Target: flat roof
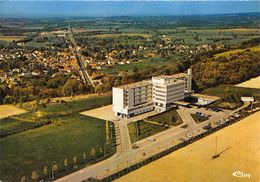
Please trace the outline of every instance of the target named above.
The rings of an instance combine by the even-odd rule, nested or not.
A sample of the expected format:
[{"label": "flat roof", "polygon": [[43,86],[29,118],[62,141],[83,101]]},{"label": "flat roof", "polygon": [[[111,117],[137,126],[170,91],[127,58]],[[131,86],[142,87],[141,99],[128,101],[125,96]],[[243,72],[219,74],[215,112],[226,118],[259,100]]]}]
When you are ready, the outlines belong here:
[{"label": "flat roof", "polygon": [[208,95],[200,94],[196,93],[196,94],[191,95],[195,97],[207,99],[215,101],[215,100],[219,100],[220,98],[220,97]]},{"label": "flat roof", "polygon": [[148,85],[153,83],[150,81],[152,80],[147,81],[149,80],[143,80],[145,81],[136,82],[120,86],[116,87],[117,88],[127,89],[131,88],[135,88]]},{"label": "flat roof", "polygon": [[[142,80],[144,81],[136,82],[132,83],[116,87],[114,88],[119,88],[126,89],[138,87],[144,86],[150,84],[152,84],[152,80]],[[161,75],[153,77],[153,78],[158,79],[166,79],[179,78],[184,77],[188,74],[182,73],[176,73],[178,74],[170,75]]]},{"label": "flat roof", "polygon": [[186,106],[190,105],[190,103],[182,101],[175,101],[174,103],[178,105]]},{"label": "flat roof", "polygon": [[254,102],[254,98],[252,97],[241,97],[241,100],[244,102]]},{"label": "flat roof", "polygon": [[153,77],[153,78],[164,79],[178,78],[186,76],[186,74],[184,73],[177,73],[179,74],[169,75],[162,75]]}]

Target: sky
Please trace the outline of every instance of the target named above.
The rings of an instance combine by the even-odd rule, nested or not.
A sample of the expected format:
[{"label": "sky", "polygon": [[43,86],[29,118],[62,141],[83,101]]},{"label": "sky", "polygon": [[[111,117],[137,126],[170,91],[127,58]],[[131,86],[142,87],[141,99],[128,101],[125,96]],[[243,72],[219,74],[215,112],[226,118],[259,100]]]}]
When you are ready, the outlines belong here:
[{"label": "sky", "polygon": [[165,16],[178,15],[197,15],[220,14],[241,13],[256,12],[260,12],[260,1],[53,1],[26,1],[18,0],[14,1],[0,0],[0,17],[23,17],[27,18],[42,17],[75,17],[79,16],[84,17],[96,17],[119,16],[160,16],[167,15]]}]

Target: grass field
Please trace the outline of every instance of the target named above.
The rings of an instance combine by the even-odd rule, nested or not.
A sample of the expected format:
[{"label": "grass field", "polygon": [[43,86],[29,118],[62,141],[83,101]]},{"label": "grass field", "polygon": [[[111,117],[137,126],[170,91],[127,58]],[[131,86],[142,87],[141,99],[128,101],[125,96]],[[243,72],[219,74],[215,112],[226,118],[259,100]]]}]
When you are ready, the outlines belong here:
[{"label": "grass field", "polygon": [[0,119],[0,135],[3,135],[12,133],[16,131],[23,130],[27,128],[31,128],[37,125],[37,123],[32,122],[28,122],[20,121],[16,119],[12,118],[7,118],[3,119]]},{"label": "grass field", "polygon": [[51,105],[46,108],[44,108],[40,109],[41,112],[51,114],[62,114],[62,115],[71,113],[80,112],[86,110],[93,109],[102,106],[106,105],[111,104],[112,100],[112,97],[110,96],[101,96],[99,97],[92,97],[84,99],[68,102],[66,103],[68,104],[57,104]]},{"label": "grass field", "polygon": [[[260,131],[260,112],[258,112],[244,119],[213,134],[199,140],[164,157],[128,174],[114,181],[121,182],[157,182],[159,181],[170,182],[174,181],[179,182],[201,181],[220,182],[218,181],[229,182],[238,182],[247,181],[258,182],[260,177],[259,170],[260,172],[260,159],[259,140],[257,140],[260,136],[259,129]],[[218,137],[218,152],[224,151],[219,158],[211,159],[215,151],[215,145],[216,137]],[[240,178],[232,175],[235,171],[242,171],[243,173],[250,174],[251,178]]]},{"label": "grass field", "polygon": [[[105,121],[100,119],[95,118],[78,114],[79,111],[86,110],[111,103],[111,97],[110,96],[91,98],[76,101],[68,102],[67,105],[63,104],[52,105],[40,110],[43,112],[49,113],[54,124],[51,124],[6,137],[0,139],[0,171],[1,181],[20,181],[22,176],[26,176],[27,181],[31,181],[32,171],[35,170],[40,177],[44,177],[43,170],[46,165],[48,169],[47,177],[51,176],[51,162],[55,160],[58,166],[58,171],[63,171],[65,168],[63,163],[66,158],[68,161],[67,171],[72,170],[73,162],[73,157],[77,157],[77,164],[84,162],[84,165],[88,164],[99,158],[104,156],[104,150],[106,138],[105,133]],[[29,122],[19,123],[10,119],[8,125],[3,127],[6,130],[13,130],[18,127],[30,124]],[[108,156],[114,153],[116,149],[114,145],[114,141],[113,141],[105,147]],[[27,113],[17,117],[24,120],[33,119],[34,115],[33,113]],[[45,119],[47,118],[38,118],[38,122]]]},{"label": "grass field", "polygon": [[152,35],[148,34],[136,33],[124,33],[120,34],[105,34],[93,35],[96,37],[103,38],[108,37],[112,37],[127,36],[140,36],[146,38],[150,37]]},{"label": "grass field", "polygon": [[204,121],[208,120],[208,118],[203,116],[200,116],[196,114],[191,114],[192,117],[196,123],[200,123]]},{"label": "grass field", "polygon": [[[51,98],[50,100],[50,104],[56,104],[62,101],[64,101],[68,102],[80,100],[99,96],[99,95],[95,93],[96,94],[91,94],[77,95],[70,97],[72,96],[67,96]],[[32,101],[25,102],[21,104],[21,107],[26,109],[27,110],[31,110],[35,105],[36,101],[34,100]],[[47,100],[45,99],[41,99],[39,100],[40,104],[41,102],[45,102]],[[106,94],[104,95],[108,95],[110,94]]]},{"label": "grass field", "polygon": [[236,85],[236,86],[240,87],[253,88],[260,89],[260,76],[258,76],[258,77],[250,79],[251,80],[246,81]]},{"label": "grass field", "polygon": [[15,41],[21,40],[22,39],[26,37],[27,36],[0,36],[0,41],[10,42]]},{"label": "grass field", "polygon": [[[213,32],[228,32],[235,33],[233,32],[237,33],[241,33],[254,32],[260,32],[260,30],[255,28],[228,28],[224,29],[206,29],[207,30],[209,30]],[[205,31],[205,29],[201,29],[196,29],[196,31],[203,31],[201,32]]]},{"label": "grass field", "polygon": [[[224,57],[230,56],[230,55],[239,53],[244,51],[248,49],[235,49],[233,50],[232,50],[224,52],[214,55],[216,58],[223,56]],[[251,51],[256,52],[260,52],[260,47],[258,46],[250,48],[249,48]]]},{"label": "grass field", "polygon": [[157,122],[159,123],[166,124],[170,126],[176,126],[182,124],[183,122],[176,111],[177,110],[172,110],[168,111],[158,114],[154,116],[148,117],[148,120],[151,121]]},{"label": "grass field", "polygon": [[[20,114],[21,115],[17,115],[18,112],[15,112],[17,116],[0,120],[1,127],[0,130],[0,134],[3,134],[12,133],[16,131],[25,129],[29,129],[37,125],[39,125],[39,123],[45,123],[49,121],[55,122],[56,119],[58,119],[63,116],[91,109],[105,105],[107,105],[111,103],[111,96],[101,96],[97,98],[93,97],[71,101],[72,102],[67,102],[67,104],[56,104],[50,105],[46,108],[41,108],[38,112],[34,112],[24,113],[25,112],[22,108]],[[5,109],[6,108],[15,108],[11,111],[19,111],[19,109],[19,108],[13,106],[7,105],[3,105]],[[8,116],[12,116],[10,114],[10,112]],[[0,108],[2,107],[1,105]]]},{"label": "grass field", "polygon": [[176,126],[182,124],[183,122],[177,113],[176,110],[172,110],[162,113],[146,118],[145,120],[141,120],[134,122],[128,124],[129,133],[132,144],[133,143],[137,141],[148,137],[165,130],[169,127],[167,126]]},{"label": "grass field", "polygon": [[129,133],[132,144],[133,143],[139,140],[146,138],[162,131],[166,129],[165,127],[160,125],[154,124],[141,120],[139,121],[133,122],[128,124]]},{"label": "grass field", "polygon": [[[203,43],[210,44],[214,43],[213,44],[236,45],[240,44],[244,41],[247,41],[253,38],[257,38],[258,37],[260,32],[259,29],[251,28],[246,28],[224,29],[219,29],[205,28],[187,27],[183,27],[180,29],[179,27],[179,30],[175,29],[163,29],[159,30],[162,34],[166,34],[169,38],[179,39],[183,39],[185,43],[193,45],[196,44],[205,44]],[[196,34],[198,36],[198,40],[194,39]]]},{"label": "grass field", "polygon": [[234,86],[219,86],[217,87],[209,88],[202,91],[202,94],[217,96],[222,97],[226,97],[232,94],[234,94],[240,96],[249,96],[260,97],[260,89],[251,88],[247,88]]},{"label": "grass field", "polygon": [[226,101],[219,103],[217,106],[221,108],[228,109],[232,109],[232,110],[236,109],[242,105],[244,105],[242,103],[232,102],[224,102]]}]

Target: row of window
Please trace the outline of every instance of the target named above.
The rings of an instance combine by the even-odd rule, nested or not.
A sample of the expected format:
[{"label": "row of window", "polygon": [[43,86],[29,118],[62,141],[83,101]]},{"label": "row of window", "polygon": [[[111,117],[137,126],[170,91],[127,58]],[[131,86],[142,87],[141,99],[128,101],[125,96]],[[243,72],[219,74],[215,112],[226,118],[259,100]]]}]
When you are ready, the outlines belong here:
[{"label": "row of window", "polygon": [[157,100],[165,102],[167,100],[160,98],[154,98]]},{"label": "row of window", "polygon": [[135,91],[133,92],[144,90],[153,88],[152,87],[152,85],[148,85],[146,86],[139,87],[132,89]]},{"label": "row of window", "polygon": [[[141,105],[138,107],[134,107],[136,108],[129,109],[129,112],[139,109],[143,107],[146,107],[152,106],[155,104],[153,102],[149,103],[149,104],[146,102],[143,103],[142,103],[141,103],[137,105],[134,106],[136,106]],[[144,104],[146,105],[144,106],[143,104]],[[146,104],[146,103],[147,103],[147,104]]]},{"label": "row of window", "polygon": [[134,96],[137,96],[147,94],[151,94],[152,90],[148,90],[143,92],[138,92],[136,93],[135,91]]}]

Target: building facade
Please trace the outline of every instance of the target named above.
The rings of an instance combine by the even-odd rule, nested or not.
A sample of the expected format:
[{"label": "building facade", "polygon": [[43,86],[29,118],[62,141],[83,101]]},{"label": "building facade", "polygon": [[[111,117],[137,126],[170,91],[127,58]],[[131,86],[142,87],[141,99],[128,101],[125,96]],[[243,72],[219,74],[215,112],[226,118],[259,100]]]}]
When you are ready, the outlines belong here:
[{"label": "building facade", "polygon": [[128,118],[140,114],[154,110],[161,112],[165,111],[173,106],[174,106],[174,102],[182,100],[186,97],[193,93],[192,88],[192,72],[190,68],[187,73],[184,73],[167,76],[165,75],[153,77],[151,81],[147,81],[139,82],[119,87],[113,87],[113,111],[117,117]]},{"label": "building facade", "polygon": [[160,112],[166,111],[168,109],[175,105],[175,103],[174,102],[182,100],[186,97],[193,93],[192,88],[192,70],[188,69],[187,75],[186,73],[182,73],[173,75],[165,75],[154,77],[152,78],[153,90],[153,98],[155,109],[156,110]]},{"label": "building facade", "polygon": [[185,82],[181,80],[177,80],[170,78],[172,77],[164,76],[160,76],[158,77],[154,77],[152,78],[153,88],[153,100],[155,108],[157,111],[161,112],[165,111],[172,106],[173,106],[175,101],[183,100],[184,98],[184,96]]},{"label": "building facade", "polygon": [[113,87],[113,112],[114,112],[116,116],[120,117],[127,118],[150,111],[154,109],[154,105],[152,99],[152,82],[150,81],[142,81],[144,82],[139,82],[132,84],[126,85],[119,87]]}]

